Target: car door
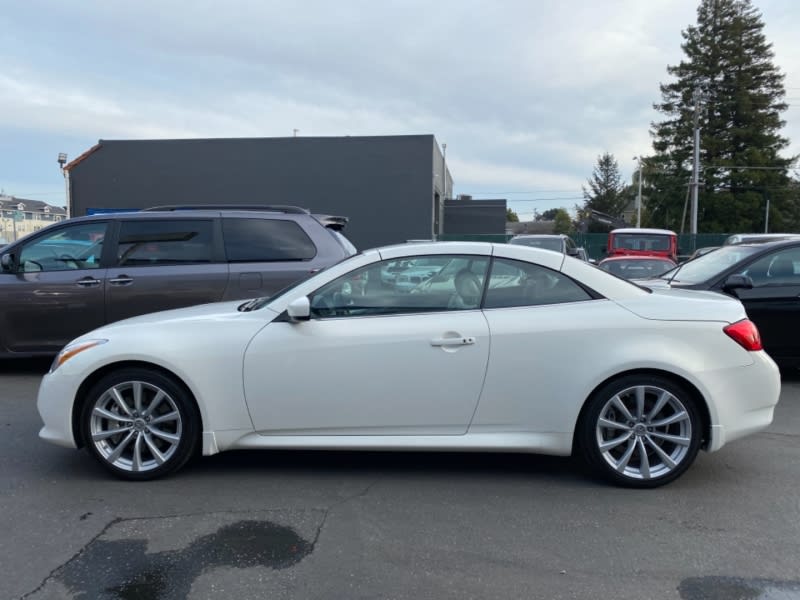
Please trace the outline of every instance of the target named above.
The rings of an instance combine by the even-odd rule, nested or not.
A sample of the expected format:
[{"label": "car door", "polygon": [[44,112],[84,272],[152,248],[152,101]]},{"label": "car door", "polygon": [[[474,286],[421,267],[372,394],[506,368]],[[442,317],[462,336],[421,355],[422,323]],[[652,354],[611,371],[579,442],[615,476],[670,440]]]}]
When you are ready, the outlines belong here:
[{"label": "car door", "polygon": [[12,247],[16,266],[15,272],[0,271],[0,288],[2,296],[2,309],[0,313],[0,342],[8,352],[33,353],[55,353],[73,338],[105,324],[104,296],[106,271],[100,259],[108,226],[104,220],[70,224],[55,228]]},{"label": "car door", "polygon": [[480,282],[484,281],[488,257],[451,256],[448,264],[416,291],[402,292],[381,282],[381,272],[387,270],[389,261],[373,263],[342,276],[309,295],[313,313],[309,321],[294,323],[279,319],[263,329],[248,346],[244,363],[244,382],[247,401],[256,430],[271,435],[429,435],[464,434],[477,405],[488,359],[489,343],[487,322],[479,308],[480,296],[455,303],[457,273],[470,269]]},{"label": "car door", "polygon": [[755,323],[759,330],[765,350],[774,358],[779,360],[800,359],[800,344],[797,334],[800,329],[800,247],[789,247],[780,249],[758,259],[738,273],[750,276],[754,285],[752,289],[738,289],[734,292],[744,305],[749,318]]},{"label": "car door", "polygon": [[469,431],[476,434],[503,431],[512,433],[536,431],[554,435],[566,433],[565,416],[582,401],[574,395],[574,384],[581,381],[582,364],[586,356],[594,353],[603,354],[603,343],[592,343],[604,333],[606,319],[621,308],[611,302],[594,300],[592,295],[560,271],[529,263],[505,258],[494,258],[483,304],[492,340],[491,356],[480,401]]},{"label": "car door", "polygon": [[106,310],[108,323],[147,313],[212,302],[221,301],[228,281],[227,265],[216,258],[214,238],[215,223],[213,219],[190,218],[184,219],[164,219],[145,218],[122,220],[119,225],[118,240],[114,255],[114,262],[109,268],[106,292]]}]

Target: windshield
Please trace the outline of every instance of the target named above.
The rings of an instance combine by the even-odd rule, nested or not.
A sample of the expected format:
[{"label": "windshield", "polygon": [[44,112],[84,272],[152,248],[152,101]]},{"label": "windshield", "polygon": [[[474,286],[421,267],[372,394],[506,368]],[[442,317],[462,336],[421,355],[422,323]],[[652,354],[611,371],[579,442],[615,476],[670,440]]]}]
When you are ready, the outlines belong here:
[{"label": "windshield", "polygon": [[559,238],[547,238],[543,237],[539,238],[531,237],[529,238],[515,238],[510,241],[511,244],[528,246],[551,250],[559,252],[562,252],[562,240]]},{"label": "windshield", "polygon": [[644,234],[633,233],[629,234],[614,234],[613,241],[613,249],[622,249],[642,251],[660,251],[667,252],[670,248],[670,242],[671,236],[658,234]]},{"label": "windshield", "polygon": [[724,246],[714,251],[691,260],[663,274],[660,279],[690,284],[695,284],[708,281],[737,263],[759,251],[759,247],[747,246]]}]

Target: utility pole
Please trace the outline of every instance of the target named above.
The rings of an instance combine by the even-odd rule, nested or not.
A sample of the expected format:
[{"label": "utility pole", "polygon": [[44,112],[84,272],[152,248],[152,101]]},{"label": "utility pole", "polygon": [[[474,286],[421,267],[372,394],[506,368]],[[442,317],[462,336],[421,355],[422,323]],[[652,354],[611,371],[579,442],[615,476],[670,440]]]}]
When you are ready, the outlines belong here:
[{"label": "utility pole", "polygon": [[638,185],[637,204],[636,202],[637,210],[637,218],[636,227],[641,228],[642,195],[642,165],[641,158],[642,157],[638,156],[633,158],[638,161]]},{"label": "utility pole", "polygon": [[693,171],[691,187],[691,234],[696,235],[698,226],[698,202],[699,180],[699,163],[700,141],[699,113],[701,93],[699,88],[696,88],[694,94],[694,140],[693,163]]}]

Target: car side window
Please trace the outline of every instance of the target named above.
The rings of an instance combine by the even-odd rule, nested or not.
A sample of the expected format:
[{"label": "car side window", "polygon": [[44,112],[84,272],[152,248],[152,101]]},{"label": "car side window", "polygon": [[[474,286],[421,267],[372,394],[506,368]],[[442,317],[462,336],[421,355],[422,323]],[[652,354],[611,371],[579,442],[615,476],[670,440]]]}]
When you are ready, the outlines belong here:
[{"label": "car side window", "polygon": [[741,271],[739,274],[750,276],[755,287],[774,285],[800,285],[800,248],[788,248],[760,258]]},{"label": "car side window", "polygon": [[123,220],[120,225],[119,242],[117,252],[117,265],[122,266],[138,266],[209,263],[213,261],[213,220],[170,219],[164,220]]},{"label": "car side window", "polygon": [[492,264],[483,308],[499,308],[543,305],[591,300],[592,296],[585,290],[563,273],[530,263],[508,259],[496,258]]},{"label": "car side window", "polygon": [[99,268],[103,241],[106,235],[107,223],[103,222],[93,222],[73,225],[61,228],[47,235],[38,238],[23,246],[19,256],[19,272],[39,272],[62,271]]},{"label": "car side window", "polygon": [[223,232],[226,256],[229,262],[303,261],[312,259],[317,253],[316,247],[306,232],[295,222],[290,220],[245,218],[223,218]]},{"label": "car side window", "polygon": [[327,284],[310,295],[311,312],[312,318],[349,317],[387,315],[479,309],[489,260],[484,256],[431,255],[388,260],[372,264],[347,274]]}]

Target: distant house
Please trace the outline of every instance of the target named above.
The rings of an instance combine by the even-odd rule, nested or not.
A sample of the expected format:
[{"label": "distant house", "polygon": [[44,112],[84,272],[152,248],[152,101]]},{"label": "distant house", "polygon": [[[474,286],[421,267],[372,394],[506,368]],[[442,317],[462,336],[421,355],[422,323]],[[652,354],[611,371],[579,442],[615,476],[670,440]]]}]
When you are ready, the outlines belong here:
[{"label": "distant house", "polygon": [[0,243],[8,243],[66,218],[66,212],[64,208],[51,205],[42,201],[20,198],[14,196],[0,195]]}]

